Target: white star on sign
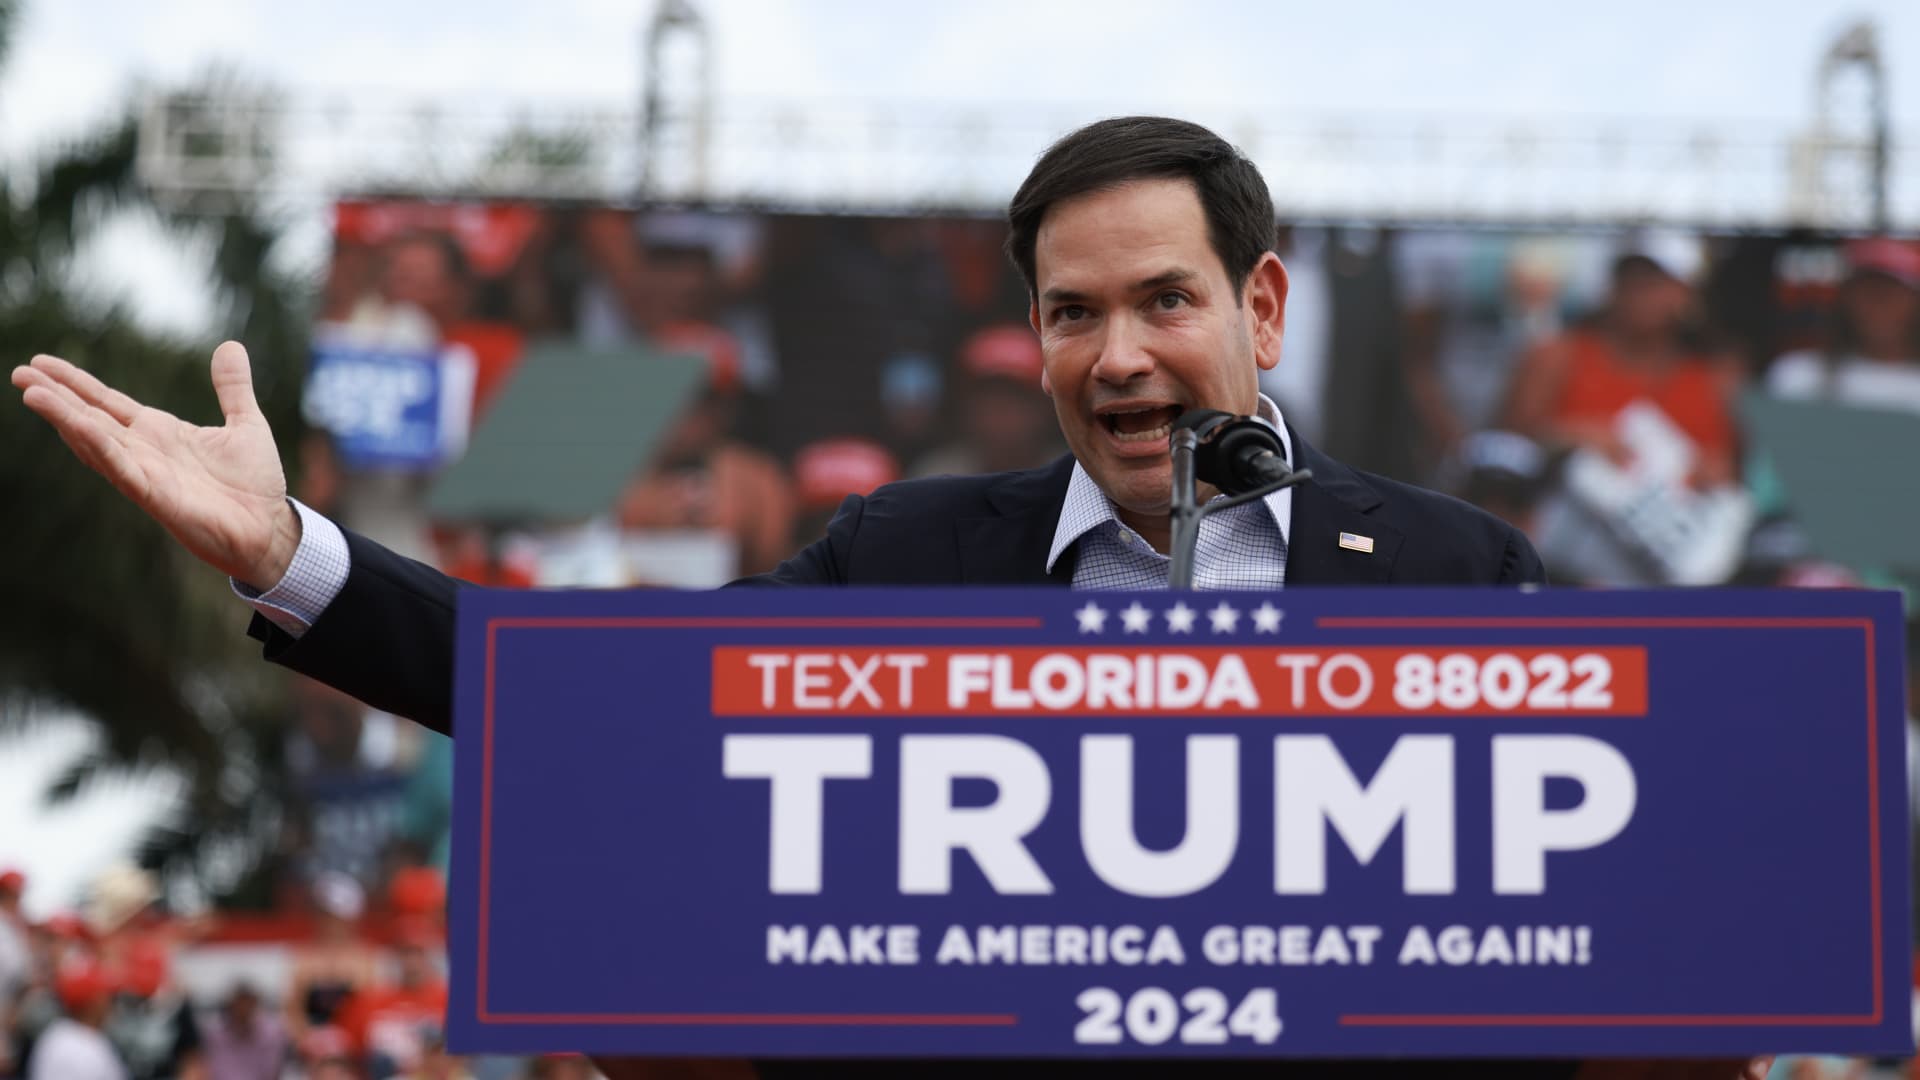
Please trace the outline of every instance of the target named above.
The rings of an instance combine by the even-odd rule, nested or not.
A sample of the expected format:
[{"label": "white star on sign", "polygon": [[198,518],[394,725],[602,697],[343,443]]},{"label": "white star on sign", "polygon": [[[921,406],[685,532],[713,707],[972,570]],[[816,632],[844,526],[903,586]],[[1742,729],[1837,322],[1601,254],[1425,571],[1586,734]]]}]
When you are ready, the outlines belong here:
[{"label": "white star on sign", "polygon": [[1183,601],[1178,603],[1172,608],[1165,612],[1169,631],[1175,633],[1191,633],[1198,613],[1185,605]]},{"label": "white star on sign", "polygon": [[1150,626],[1151,612],[1137,600],[1120,612],[1123,624],[1124,633],[1145,633]]},{"label": "white star on sign", "polygon": [[1235,631],[1240,614],[1238,610],[1230,606],[1224,600],[1208,613],[1213,633],[1230,633]]},{"label": "white star on sign", "polygon": [[1075,612],[1078,622],[1079,631],[1084,634],[1089,633],[1097,634],[1103,632],[1105,621],[1108,613],[1090,600],[1085,606]]},{"label": "white star on sign", "polygon": [[1278,633],[1284,614],[1281,610],[1274,608],[1270,602],[1263,602],[1259,608],[1253,610],[1252,614],[1256,633]]}]

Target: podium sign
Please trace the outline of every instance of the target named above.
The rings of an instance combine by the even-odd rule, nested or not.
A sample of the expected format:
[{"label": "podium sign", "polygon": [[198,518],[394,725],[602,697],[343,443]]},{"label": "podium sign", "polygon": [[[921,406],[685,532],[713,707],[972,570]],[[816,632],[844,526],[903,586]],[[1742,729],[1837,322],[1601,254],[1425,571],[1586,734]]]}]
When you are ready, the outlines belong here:
[{"label": "podium sign", "polygon": [[1912,1049],[1901,628],[1897,596],[1869,592],[1348,590],[1136,595],[1055,590],[732,590],[710,593],[462,593],[459,622],[450,1038],[458,1050],[779,1056],[1656,1056],[1800,1049],[1896,1054]]}]

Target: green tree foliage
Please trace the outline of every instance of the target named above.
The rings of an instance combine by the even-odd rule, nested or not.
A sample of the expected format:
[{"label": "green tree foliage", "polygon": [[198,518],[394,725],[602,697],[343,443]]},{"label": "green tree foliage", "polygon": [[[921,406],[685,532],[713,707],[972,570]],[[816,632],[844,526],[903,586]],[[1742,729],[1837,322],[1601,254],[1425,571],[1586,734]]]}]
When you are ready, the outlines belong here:
[{"label": "green tree foliage", "polygon": [[[99,772],[165,764],[186,777],[188,799],[178,827],[156,831],[143,860],[171,872],[188,871],[216,892],[229,892],[272,843],[278,827],[285,679],[259,662],[257,647],[240,633],[246,618],[219,576],[194,562],[158,527],[70,455],[51,428],[15,402],[0,413],[0,633],[0,731],[26,724],[47,707],[73,709],[93,719],[103,736],[99,752],[74,764],[49,795],[72,795]],[[189,250],[210,251],[209,284],[219,297],[216,333],[249,345],[262,405],[286,449],[296,444],[298,386],[307,346],[306,284],[269,269],[278,229],[242,204],[216,216],[183,213],[157,202],[137,179],[137,120],[131,106],[123,117],[0,183],[0,340],[9,346],[8,367],[40,351],[64,356],[141,401],[201,424],[221,421],[207,373],[213,339],[183,343],[145,329],[123,308],[89,299],[72,288],[74,258],[89,236],[116,212],[137,208],[155,213]],[[0,0],[0,62],[20,17],[18,0]]]}]

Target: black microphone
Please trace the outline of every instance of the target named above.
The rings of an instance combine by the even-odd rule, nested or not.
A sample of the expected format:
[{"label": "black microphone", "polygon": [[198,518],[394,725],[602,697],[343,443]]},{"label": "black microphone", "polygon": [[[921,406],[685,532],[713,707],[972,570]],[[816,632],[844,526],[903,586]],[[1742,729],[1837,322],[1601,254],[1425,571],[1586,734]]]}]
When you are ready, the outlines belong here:
[{"label": "black microphone", "polygon": [[1191,428],[1199,441],[1195,453],[1195,475],[1198,480],[1211,484],[1226,495],[1232,496],[1283,483],[1295,474],[1286,460],[1284,448],[1276,432],[1266,423],[1249,416],[1238,416],[1211,409],[1191,409],[1181,414],[1174,423],[1174,428]]}]

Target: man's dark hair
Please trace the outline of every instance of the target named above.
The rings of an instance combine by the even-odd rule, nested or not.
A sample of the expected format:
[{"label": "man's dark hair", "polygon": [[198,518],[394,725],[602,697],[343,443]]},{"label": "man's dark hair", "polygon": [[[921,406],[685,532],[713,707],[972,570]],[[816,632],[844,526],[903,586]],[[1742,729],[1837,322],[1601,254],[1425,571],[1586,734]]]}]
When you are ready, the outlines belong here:
[{"label": "man's dark hair", "polygon": [[1046,211],[1058,201],[1144,179],[1186,179],[1193,183],[1207,219],[1211,244],[1230,277],[1236,297],[1261,255],[1275,246],[1276,219],[1267,184],[1250,160],[1218,135],[1196,123],[1164,117],[1125,117],[1102,120],[1074,131],[1053,144],[1038,161],[1009,204],[1006,252],[1026,282],[1030,297],[1037,295],[1036,239]]}]

